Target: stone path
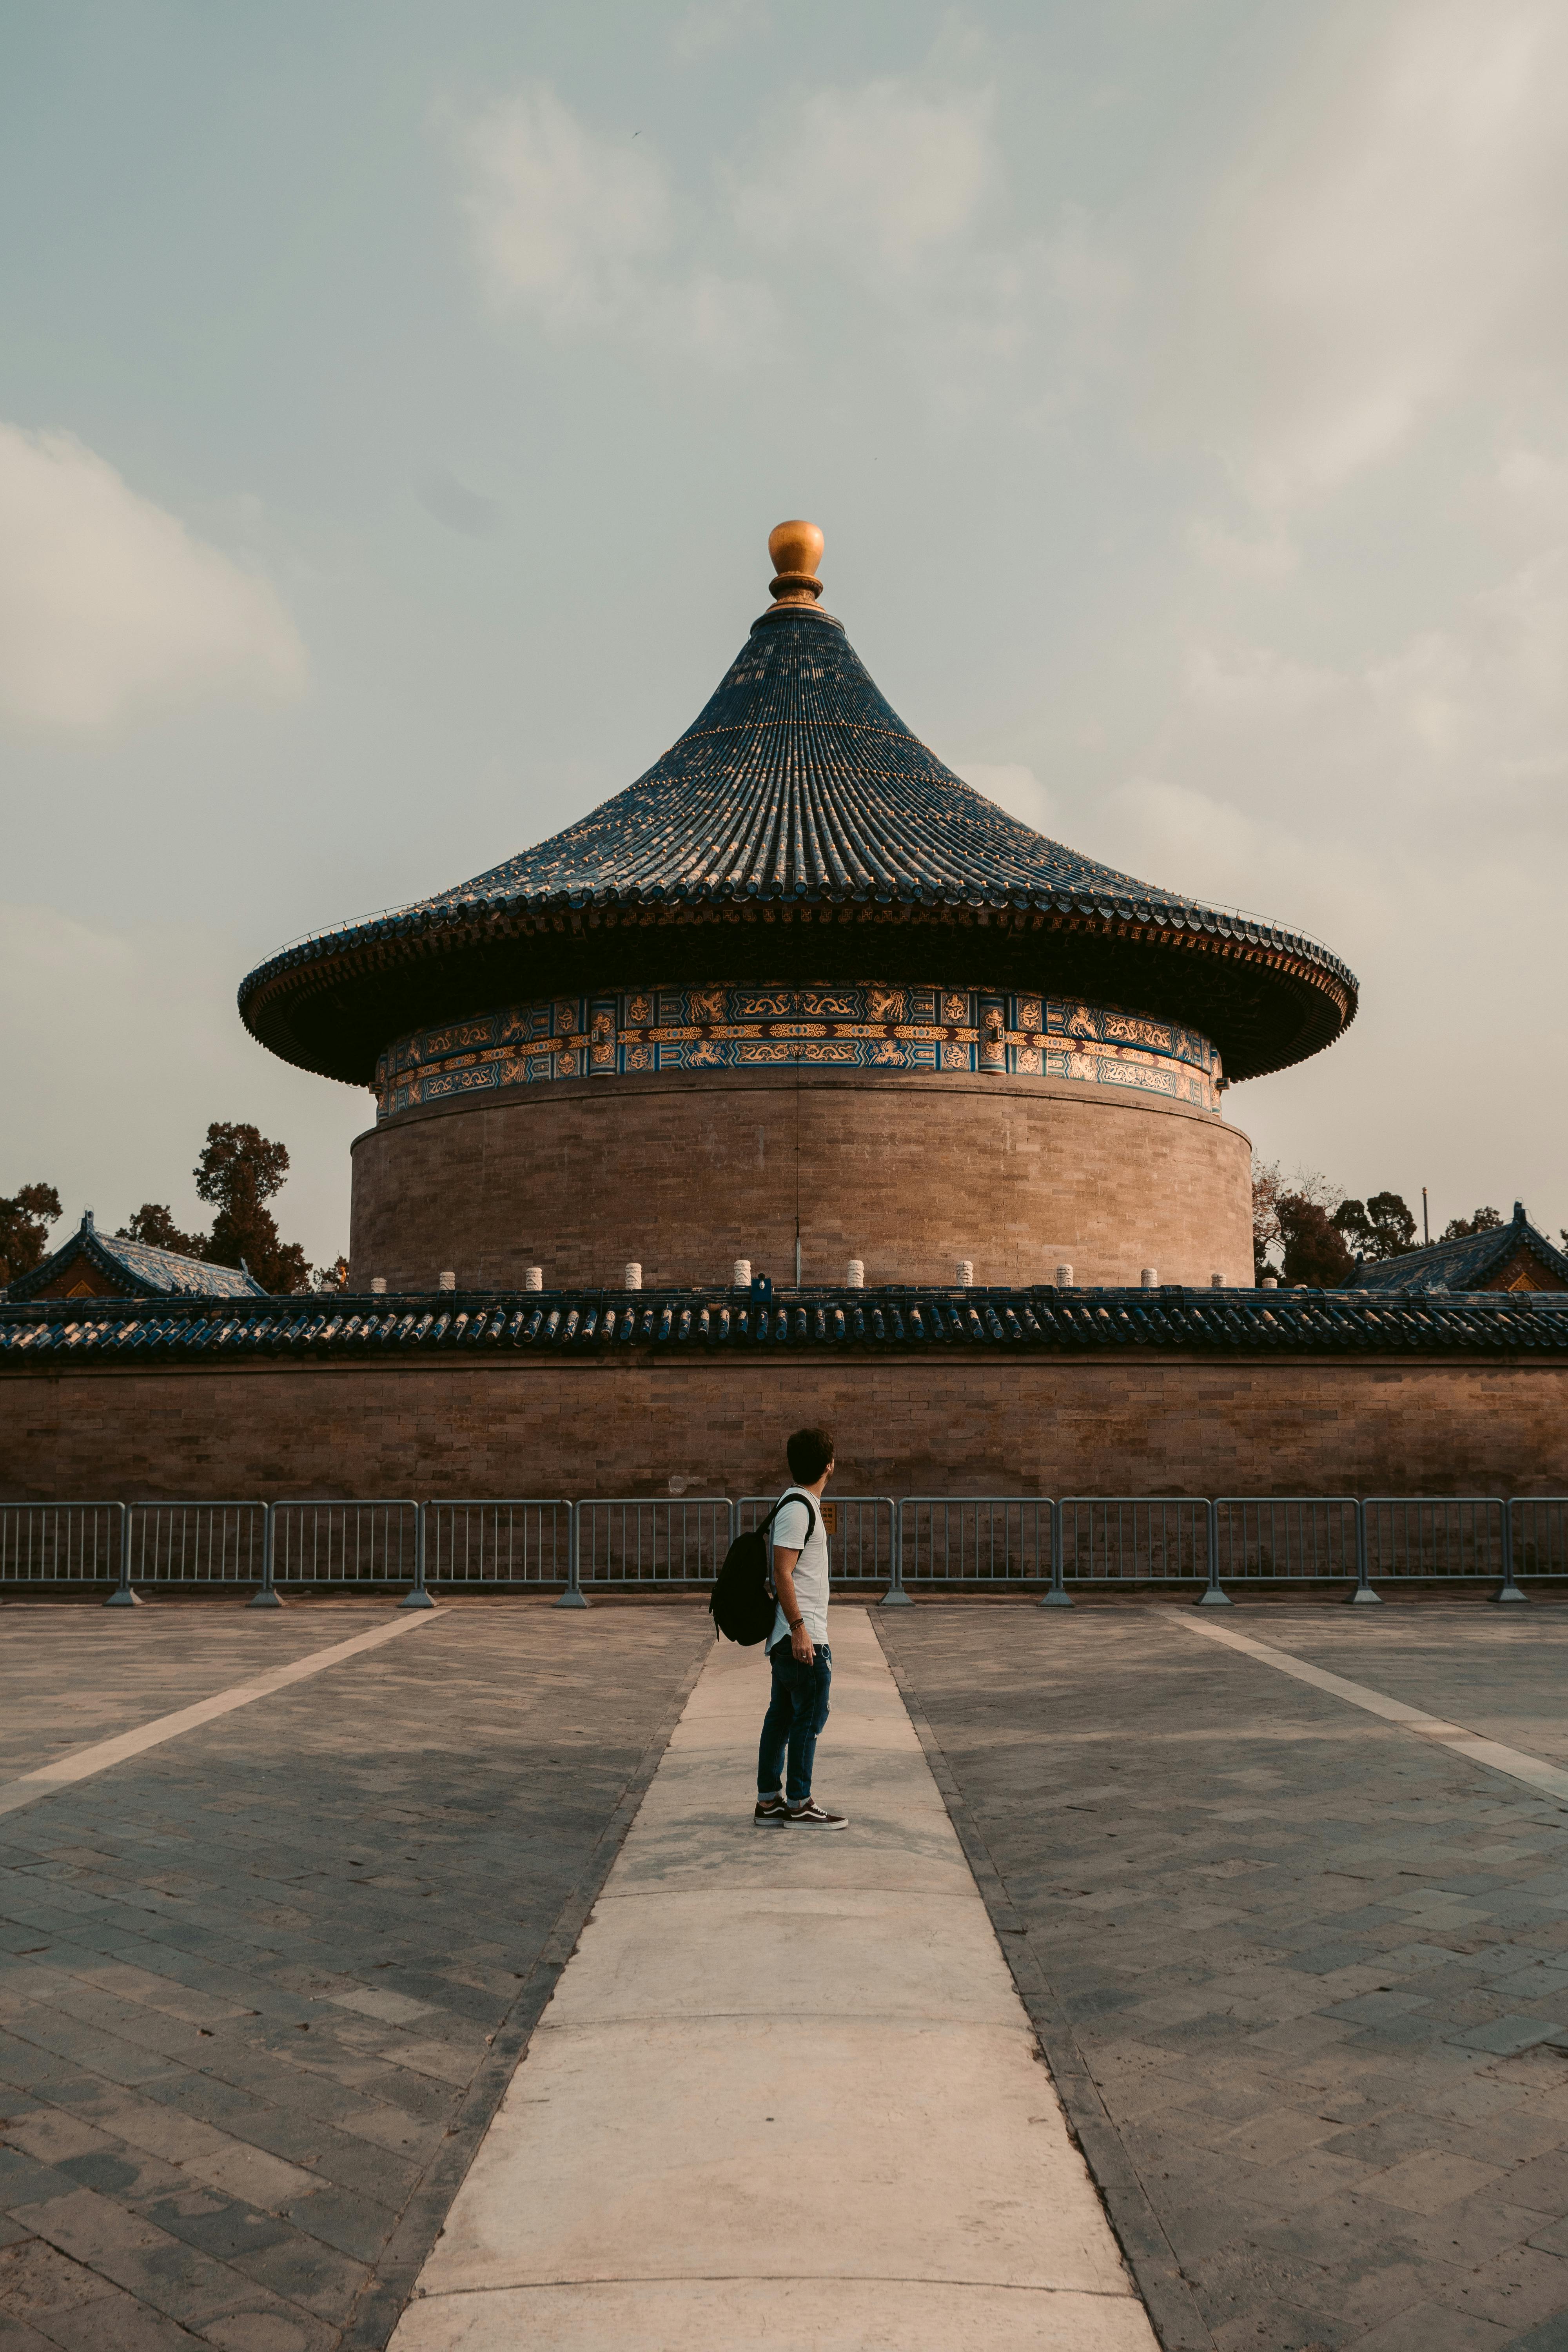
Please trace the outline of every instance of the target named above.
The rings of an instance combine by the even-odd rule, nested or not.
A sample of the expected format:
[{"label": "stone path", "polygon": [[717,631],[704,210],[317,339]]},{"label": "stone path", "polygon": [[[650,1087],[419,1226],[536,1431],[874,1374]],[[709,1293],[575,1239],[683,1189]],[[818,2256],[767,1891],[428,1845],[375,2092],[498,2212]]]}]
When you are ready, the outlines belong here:
[{"label": "stone path", "polygon": [[[0,1818],[0,2352],[163,2352],[205,2344],[234,2352],[325,2352],[384,2345],[587,1910],[709,1638],[697,1611],[600,1611],[583,1620],[513,1601],[446,1608],[414,1631]],[[389,1622],[385,1606],[332,1603],[253,1614],[228,1603],[115,1612],[37,1605],[4,1613],[0,1718],[10,1777]]]},{"label": "stone path", "polygon": [[712,1651],[584,1933],[462,2189],[394,2340],[395,2352],[501,2352],[521,2343],[579,2352],[672,2352],[707,2346],[1005,2352],[1152,2352],[1154,2340],[1063,2117],[967,1864],[864,1611],[833,1612],[834,1708],[818,1764],[819,1790],[854,1817],[843,1835],[752,1827],[750,1799],[766,1672],[757,1654]]},{"label": "stone path", "polygon": [[[1568,2352],[1568,1811],[1560,1800],[1226,1646],[1197,1638],[1167,1610],[1051,1614],[973,1606],[924,1608],[877,1622],[963,1824],[982,1885],[1026,1934],[1007,1939],[1058,2081],[1082,2090],[1072,2109],[1136,2266],[1168,2290],[1157,2302],[1163,2343],[1197,2352]],[[1568,1764],[1568,1611],[1539,1604],[1510,1616],[1464,1608],[1233,1612],[1219,1620],[1343,1678],[1555,1765]]]}]

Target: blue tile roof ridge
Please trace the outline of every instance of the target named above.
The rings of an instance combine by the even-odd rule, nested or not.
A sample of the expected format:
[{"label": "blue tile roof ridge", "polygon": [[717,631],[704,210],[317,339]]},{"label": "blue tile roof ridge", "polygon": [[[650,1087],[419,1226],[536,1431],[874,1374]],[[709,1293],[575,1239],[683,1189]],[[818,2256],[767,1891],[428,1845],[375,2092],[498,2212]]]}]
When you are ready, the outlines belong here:
[{"label": "blue tile roof ridge", "polygon": [[614,1347],[911,1350],[963,1345],[1026,1352],[1140,1348],[1229,1352],[1568,1352],[1568,1318],[1554,1294],[1461,1294],[1190,1288],[1062,1290],[1039,1287],[813,1289],[778,1293],[770,1303],[721,1288],[634,1292],[586,1288],[548,1292],[474,1291],[363,1296],[309,1294],[250,1300],[50,1300],[0,1307],[0,1370],[62,1353],[81,1362],[137,1349],[169,1361],[229,1360],[254,1354],[352,1359],[394,1351],[449,1355],[467,1349],[602,1350]]}]

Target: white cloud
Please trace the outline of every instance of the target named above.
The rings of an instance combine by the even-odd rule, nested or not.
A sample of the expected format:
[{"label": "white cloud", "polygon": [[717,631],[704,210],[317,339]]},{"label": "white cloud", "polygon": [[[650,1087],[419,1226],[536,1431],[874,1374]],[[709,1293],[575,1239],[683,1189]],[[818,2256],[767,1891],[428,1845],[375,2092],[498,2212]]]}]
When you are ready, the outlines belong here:
[{"label": "white cloud", "polygon": [[669,41],[675,54],[689,63],[734,45],[766,27],[767,12],[763,0],[692,0],[670,31]]},{"label": "white cloud", "polygon": [[1567,253],[1561,228],[1568,193],[1568,15],[1552,0],[1356,0],[1337,9],[1218,191],[1186,276],[1175,394],[1184,423],[1223,447],[1258,505],[1279,509],[1312,499],[1401,450],[1426,417],[1481,387],[1529,377],[1561,359]]},{"label": "white cloud", "polygon": [[668,169],[651,140],[633,131],[607,136],[590,130],[546,82],[532,82],[482,110],[463,127],[459,139],[466,180],[464,204],[482,281],[496,310],[529,314],[554,339],[616,332],[729,365],[758,356],[773,313],[764,288],[669,262],[677,230],[676,205]]},{"label": "white cloud", "polygon": [[673,235],[671,197],[665,167],[651,143],[629,132],[614,140],[591,133],[548,84],[535,82],[487,109],[468,124],[462,141],[469,175],[466,206],[486,288],[497,308],[526,307],[554,332],[573,333],[610,324],[637,299],[648,261],[667,249]]},{"label": "white cloud", "polygon": [[800,247],[825,247],[874,279],[908,277],[918,266],[951,250],[973,226],[997,179],[991,131],[994,100],[988,89],[931,96],[908,82],[887,78],[854,89],[826,89],[809,95],[776,121],[753,167],[733,185],[735,215],[742,232],[766,249],[784,253]]},{"label": "white cloud", "polygon": [[273,589],[190,534],[179,520],[132,490],[110,465],[67,433],[34,433],[0,424],[0,719],[25,730],[93,732],[220,696],[278,699],[302,689],[307,657],[292,622]]}]

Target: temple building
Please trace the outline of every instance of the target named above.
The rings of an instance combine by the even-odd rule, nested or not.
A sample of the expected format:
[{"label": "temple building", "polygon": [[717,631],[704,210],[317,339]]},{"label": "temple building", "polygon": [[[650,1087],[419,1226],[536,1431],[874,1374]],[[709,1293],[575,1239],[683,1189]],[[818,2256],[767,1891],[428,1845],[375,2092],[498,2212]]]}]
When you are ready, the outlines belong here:
[{"label": "temple building", "polygon": [[737,1260],[778,1284],[942,1285],[1087,1285],[1252,1283],[1249,1141],[1222,1113],[1229,1086],[1291,1065],[1334,1041],[1356,1013],[1356,981],[1329,950],[1292,932],[1186,898],[1089,861],[1020,824],[944,767],[890,709],[820,597],[821,531],[797,521],[773,532],[773,600],[694,724],[638,781],[563,832],[457,887],[290,947],[245,980],[239,1007],[253,1034],[290,1063],[374,1091],[376,1123],[354,1144],[351,1257],[354,1289],[517,1288],[622,1286],[631,1265],[647,1288],[729,1283]]},{"label": "temple building", "polygon": [[[1226,1116],[1233,1084],[1286,1067],[1333,1042],[1356,1012],[1355,980],[1324,947],[1100,866],[1016,822],[944,768],[890,709],[819,599],[820,533],[795,523],[773,534],[773,600],[695,724],[639,781],[575,824],[463,886],[290,947],[243,982],[240,1009],[254,1035],[295,1064],[375,1093],[375,1119],[354,1145],[351,1290],[320,1297],[212,1296],[223,1269],[143,1267],[91,1236],[0,1311],[0,1498],[752,1496],[777,1486],[783,1433],[810,1422],[834,1430],[842,1496],[1561,1495],[1568,1470],[1568,1291],[1458,1287],[1568,1274],[1568,1263],[1526,1224],[1363,1271],[1360,1287],[1264,1289],[1253,1280],[1248,1139]],[[94,1269],[119,1296],[47,1295]]]},{"label": "temple building", "polygon": [[1515,1202],[1511,1221],[1454,1240],[1441,1241],[1381,1262],[1358,1260],[1351,1281],[1358,1288],[1414,1292],[1568,1292],[1568,1256],[1529,1222],[1522,1204]]},{"label": "temple building", "polygon": [[92,1298],[249,1298],[268,1296],[261,1286],[247,1271],[212,1264],[122,1236],[99,1234],[91,1210],[87,1210],[78,1231],[33,1269],[12,1279],[4,1296],[14,1301]]}]

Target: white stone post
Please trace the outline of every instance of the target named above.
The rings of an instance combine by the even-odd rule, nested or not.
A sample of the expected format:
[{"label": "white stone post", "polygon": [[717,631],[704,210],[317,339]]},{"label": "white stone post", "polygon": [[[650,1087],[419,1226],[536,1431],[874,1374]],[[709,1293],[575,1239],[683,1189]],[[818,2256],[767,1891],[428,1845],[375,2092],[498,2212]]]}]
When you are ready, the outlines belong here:
[{"label": "white stone post", "polygon": [[536,1265],[531,1265],[525,1268],[524,1276],[524,1290],[531,1292],[538,1292],[542,1290],[542,1267]]},{"label": "white stone post", "polygon": [[1279,1288],[1278,1276],[1270,1275],[1261,1277],[1260,1287],[1273,1289]]},{"label": "white stone post", "polygon": [[737,1258],[732,1262],[731,1286],[737,1289],[749,1289],[752,1278],[752,1266],[750,1259]]},{"label": "white stone post", "polygon": [[957,1286],[966,1288],[973,1286],[973,1261],[967,1259],[962,1259],[955,1262],[955,1282]]},{"label": "white stone post", "polygon": [[456,1273],[450,1270],[441,1271],[438,1276],[438,1288],[442,1291],[456,1291]]},{"label": "white stone post", "polygon": [[1159,1287],[1157,1269],[1146,1267],[1141,1271],[1141,1286],[1146,1290]]},{"label": "white stone post", "polygon": [[1074,1286],[1074,1267],[1070,1265],[1058,1265],[1056,1269],[1055,1280],[1056,1286],[1064,1288]]},{"label": "white stone post", "polygon": [[370,1287],[373,1295],[383,1295],[386,1293],[387,1286],[385,1277],[377,1276],[372,1278]]},{"label": "white stone post", "polygon": [[643,1286],[643,1269],[640,1262],[632,1261],[626,1264],[623,1272],[624,1287],[629,1291],[640,1291]]},{"label": "white stone post", "polygon": [[852,1258],[847,1261],[846,1276],[847,1286],[855,1289],[862,1289],[865,1285],[865,1276],[864,1262],[858,1258]]}]

